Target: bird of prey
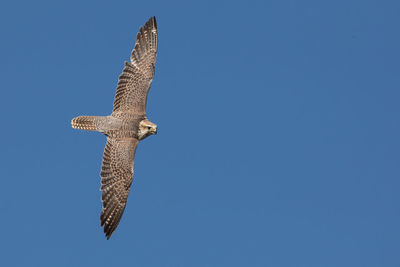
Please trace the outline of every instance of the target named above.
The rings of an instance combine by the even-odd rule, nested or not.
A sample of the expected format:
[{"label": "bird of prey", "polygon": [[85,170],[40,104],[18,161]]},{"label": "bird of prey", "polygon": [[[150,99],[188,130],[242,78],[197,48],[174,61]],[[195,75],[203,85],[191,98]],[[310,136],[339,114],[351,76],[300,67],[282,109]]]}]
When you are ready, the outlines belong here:
[{"label": "bird of prey", "polygon": [[79,116],[71,120],[72,127],[76,129],[97,131],[107,136],[107,142],[104,151],[101,170],[102,210],[100,218],[101,224],[104,228],[105,236],[109,239],[119,224],[126,205],[133,177],[135,152],[139,141],[157,132],[157,125],[149,121],[146,116],[146,104],[148,92],[152,82],[155,68],[157,49],[157,26],[155,17],[152,17],[140,28],[136,38],[136,43],[131,54],[130,61],[125,63],[122,73],[119,77],[114,101],[112,114],[108,116]]}]

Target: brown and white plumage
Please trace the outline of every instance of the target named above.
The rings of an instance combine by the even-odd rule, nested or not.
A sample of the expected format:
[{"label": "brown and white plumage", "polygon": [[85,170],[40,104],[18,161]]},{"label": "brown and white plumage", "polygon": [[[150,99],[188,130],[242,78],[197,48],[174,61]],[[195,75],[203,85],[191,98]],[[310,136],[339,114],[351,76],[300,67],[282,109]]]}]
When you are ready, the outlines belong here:
[{"label": "brown and white plumage", "polygon": [[107,141],[103,155],[101,171],[101,186],[103,207],[100,218],[107,240],[113,234],[119,223],[125,208],[133,178],[134,166],[134,159],[136,148],[140,140],[157,133],[157,126],[146,119],[146,104],[148,92],[153,78],[155,66],[157,49],[157,26],[155,17],[151,17],[138,32],[135,46],[131,54],[131,62],[126,62],[122,73],[119,77],[112,114],[108,116],[80,116],[73,119],[71,123],[73,128],[86,130],[99,131],[107,136]]},{"label": "brown and white plumage", "polygon": [[113,113],[123,112],[139,114],[145,114],[146,102],[147,96],[153,77],[154,73],[157,49],[157,26],[155,18],[154,16],[144,25],[146,26],[140,28],[136,38],[136,43],[130,57],[131,62],[125,62],[125,66],[122,73],[119,77],[114,103]]},{"label": "brown and white plumage", "polygon": [[122,139],[108,138],[104,152],[101,170],[101,184],[103,208],[100,218],[102,227],[104,224],[104,231],[108,239],[116,228],[124,211],[133,177],[134,161],[134,157],[138,141],[137,139],[133,138]]}]

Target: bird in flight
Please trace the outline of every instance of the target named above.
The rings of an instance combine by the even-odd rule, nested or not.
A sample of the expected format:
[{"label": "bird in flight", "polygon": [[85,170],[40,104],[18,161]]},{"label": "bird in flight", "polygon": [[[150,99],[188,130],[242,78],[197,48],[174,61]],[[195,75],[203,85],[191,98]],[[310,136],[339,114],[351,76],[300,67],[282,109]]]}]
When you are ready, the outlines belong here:
[{"label": "bird in flight", "polygon": [[118,226],[125,208],[133,179],[135,151],[139,142],[149,136],[157,133],[157,125],[149,121],[146,116],[146,106],[147,96],[154,76],[157,48],[157,26],[155,17],[152,17],[140,28],[136,38],[136,43],[131,54],[130,61],[125,63],[122,73],[119,77],[114,101],[112,114],[108,116],[79,116],[71,120],[72,127],[76,129],[97,131],[107,136],[107,142],[104,150],[101,171],[102,210],[100,218],[101,224],[104,228],[105,236],[109,239]]}]

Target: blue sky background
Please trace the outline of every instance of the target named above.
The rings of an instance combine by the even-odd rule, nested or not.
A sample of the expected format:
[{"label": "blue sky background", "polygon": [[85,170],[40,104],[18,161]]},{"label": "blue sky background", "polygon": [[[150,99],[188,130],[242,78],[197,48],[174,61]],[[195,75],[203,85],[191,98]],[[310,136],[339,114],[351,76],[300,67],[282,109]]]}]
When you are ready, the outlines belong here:
[{"label": "blue sky background", "polygon": [[[0,266],[295,266],[400,266],[400,193],[400,163],[400,51],[400,1],[298,1],[274,0],[265,1],[3,1],[0,5],[1,137],[2,141],[0,209],[1,213]],[[148,117],[159,126],[159,135],[148,138],[139,145],[136,155],[134,183],[125,213],[117,230],[108,242],[100,226],[100,165],[106,137],[97,133],[72,130],[69,120],[78,115],[106,115],[111,112],[117,79],[132,49],[138,29],[153,14],[157,17],[159,28],[159,50],[155,76],[148,101]]]}]

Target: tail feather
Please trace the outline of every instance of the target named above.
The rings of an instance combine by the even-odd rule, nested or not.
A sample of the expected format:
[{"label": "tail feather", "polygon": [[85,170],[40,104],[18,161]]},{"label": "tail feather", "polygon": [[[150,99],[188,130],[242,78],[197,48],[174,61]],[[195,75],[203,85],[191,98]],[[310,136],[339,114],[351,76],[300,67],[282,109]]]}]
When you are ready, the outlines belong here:
[{"label": "tail feather", "polygon": [[100,116],[79,116],[73,119],[72,119],[71,123],[73,128],[78,129],[85,130],[94,131],[98,130],[95,124],[96,117],[97,118]]}]

